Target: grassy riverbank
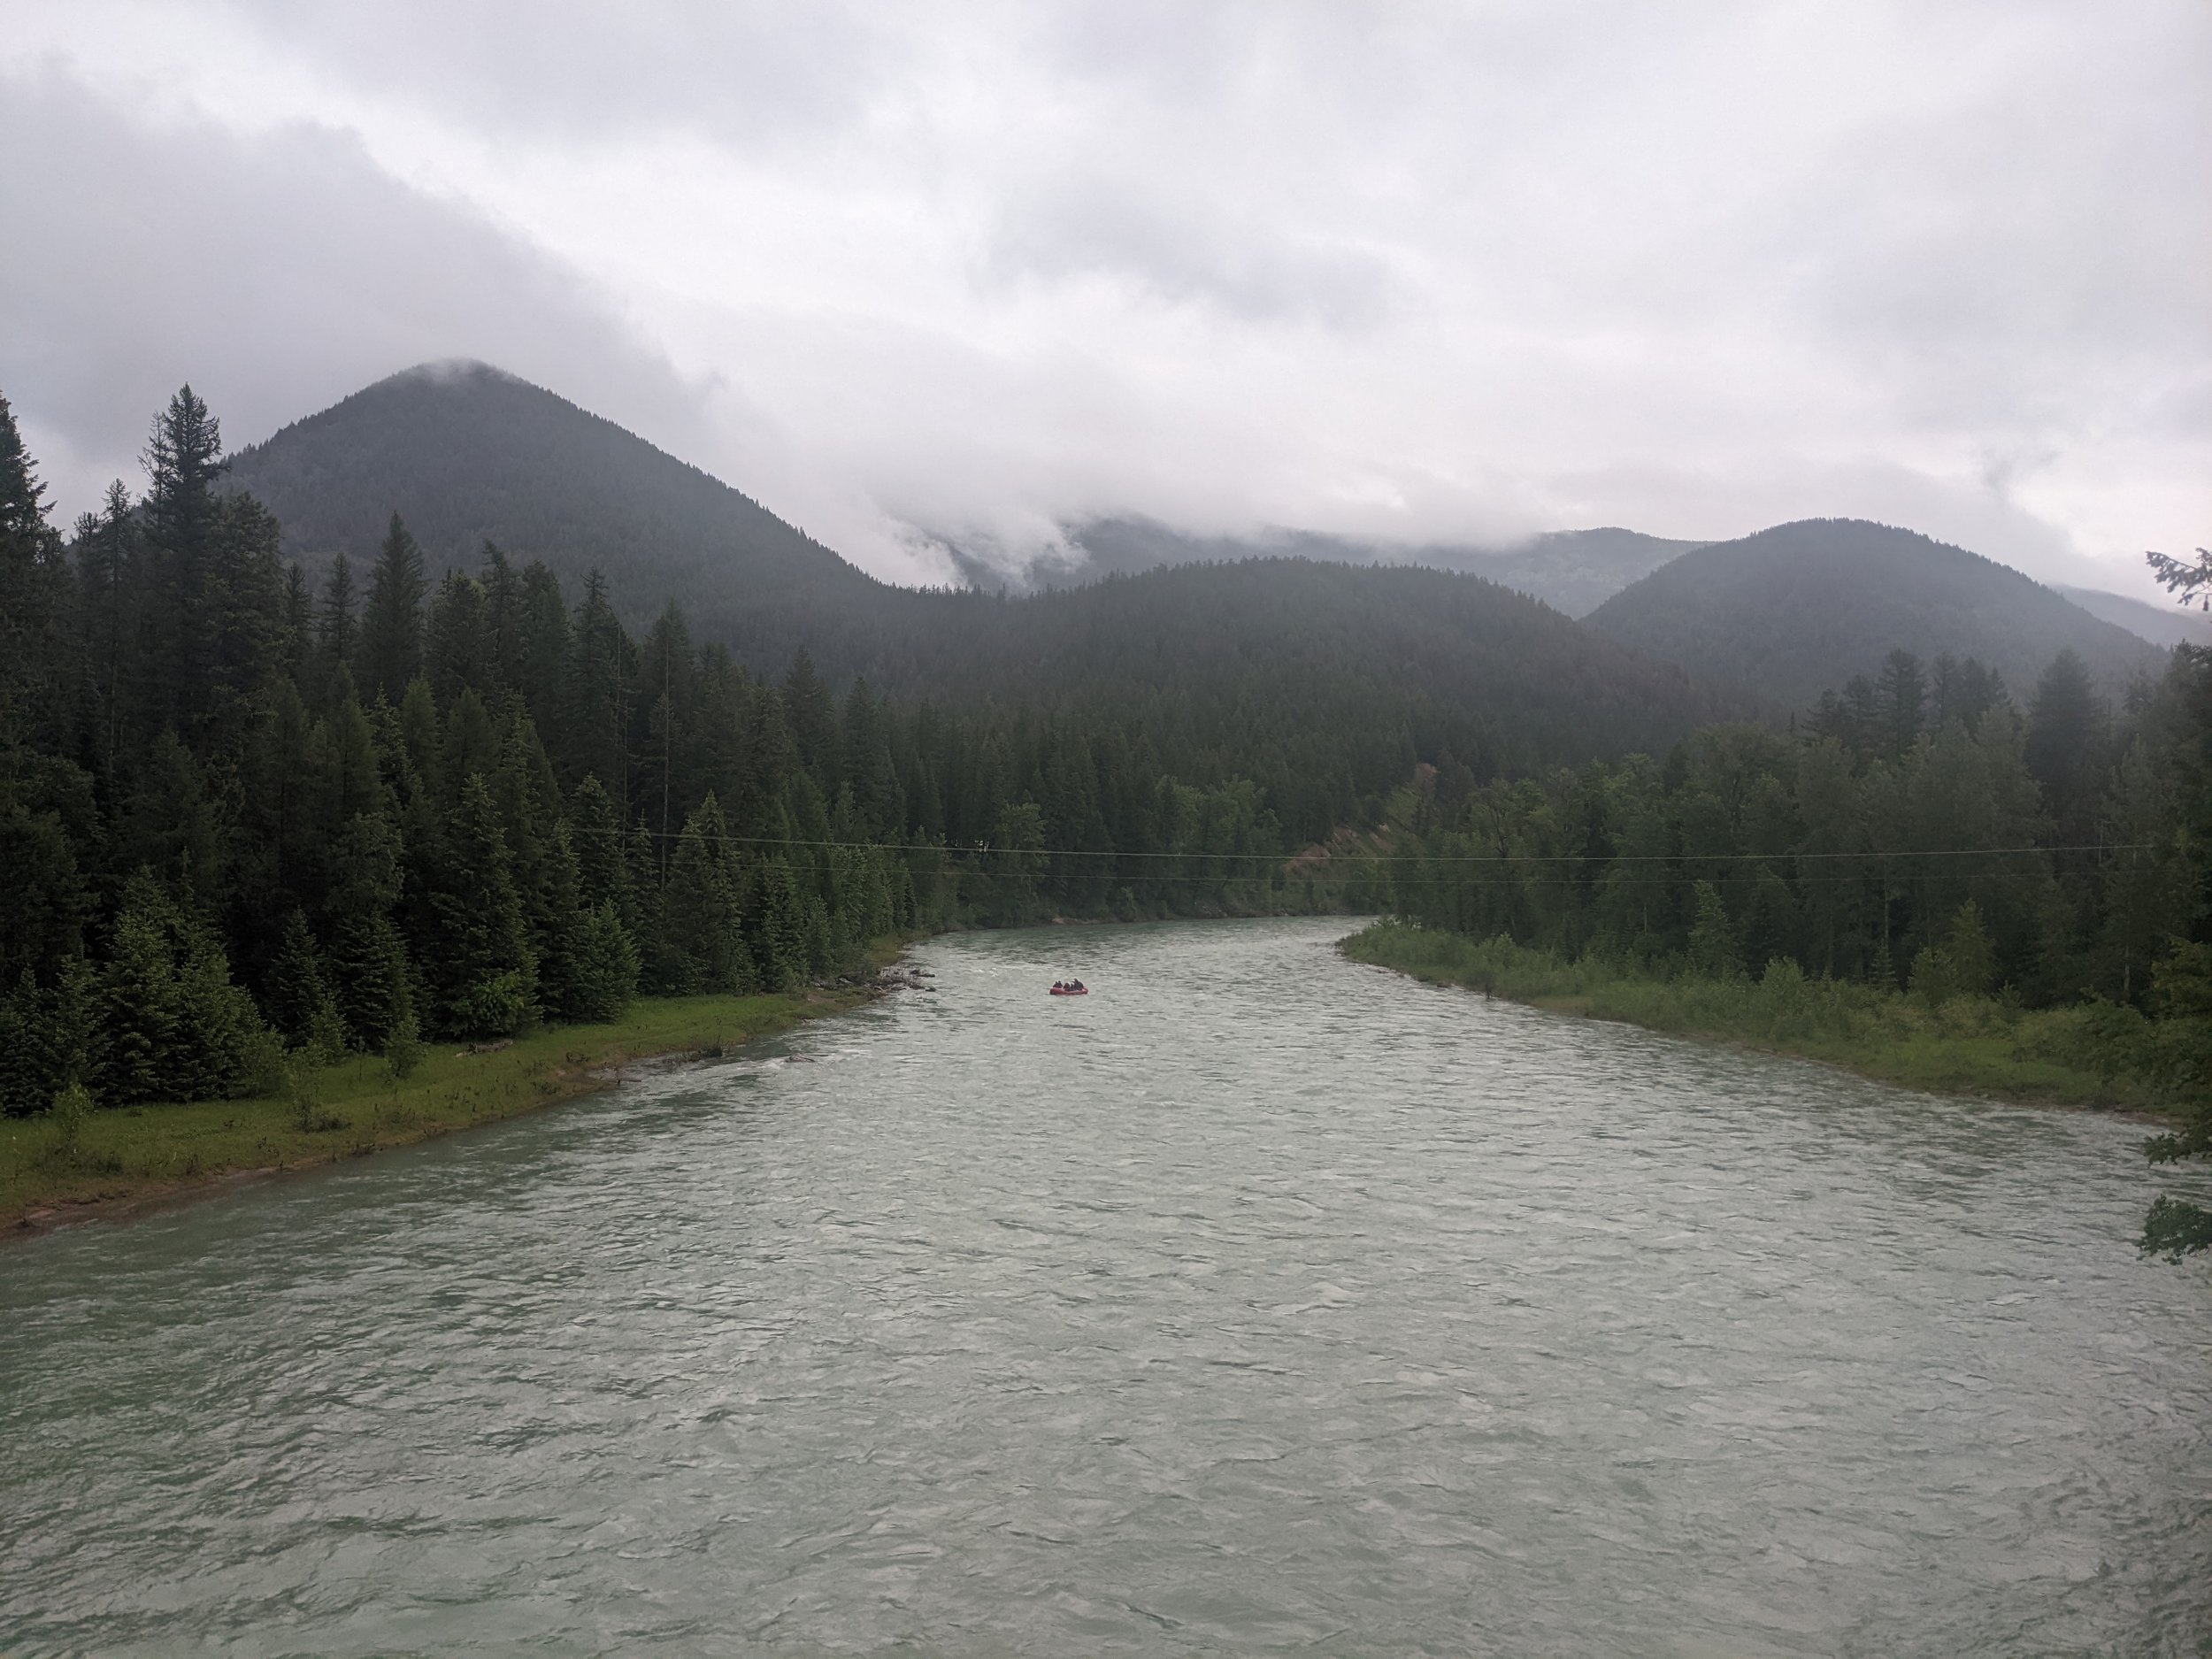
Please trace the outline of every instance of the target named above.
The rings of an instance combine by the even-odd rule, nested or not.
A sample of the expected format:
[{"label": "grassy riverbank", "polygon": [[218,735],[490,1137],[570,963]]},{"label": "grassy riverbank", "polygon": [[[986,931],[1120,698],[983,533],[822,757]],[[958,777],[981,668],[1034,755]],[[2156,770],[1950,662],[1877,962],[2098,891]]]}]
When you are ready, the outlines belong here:
[{"label": "grassy riverbank", "polygon": [[470,1053],[460,1044],[434,1045],[407,1079],[394,1080],[382,1059],[362,1056],[315,1073],[309,1112],[290,1095],[139,1106],[91,1113],[71,1149],[50,1118],[0,1121],[0,1237],[128,1209],[173,1194],[216,1187],[243,1173],[298,1169],[426,1140],[603,1087],[624,1063],[670,1055],[712,1055],[810,1018],[853,1008],[873,994],[863,987],[809,994],[642,1000],[617,1023],[547,1029],[490,1053]]},{"label": "grassy riverbank", "polygon": [[1572,962],[1499,938],[1486,941],[1384,921],[1342,941],[1346,956],[1430,982],[1465,987],[1543,1008],[1809,1058],[1908,1087],[2022,1102],[2161,1111],[2172,1106],[2139,1079],[2095,1064],[2099,1044],[2089,1010],[2024,1010],[1992,997],[1957,998],[1936,1007],[1906,995],[1772,970],[1761,979],[1661,978],[1596,957]]}]

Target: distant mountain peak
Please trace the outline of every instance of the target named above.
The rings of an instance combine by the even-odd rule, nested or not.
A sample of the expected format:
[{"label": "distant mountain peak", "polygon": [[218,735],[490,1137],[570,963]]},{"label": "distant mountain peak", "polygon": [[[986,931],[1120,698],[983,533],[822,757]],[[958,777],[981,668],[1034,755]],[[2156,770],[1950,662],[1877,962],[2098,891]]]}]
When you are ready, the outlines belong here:
[{"label": "distant mountain peak", "polygon": [[767,614],[814,602],[803,595],[872,589],[874,580],[724,481],[664,452],[622,426],[497,366],[465,357],[418,364],[371,384],[232,457],[231,481],[262,499],[282,524],[286,553],[314,569],[342,551],[357,562],[371,557],[396,511],[421,543],[433,580],[446,567],[475,568],[487,540],[519,562],[542,558],[573,591],[588,570],[600,569],[634,621],[680,597],[736,644],[765,628]]},{"label": "distant mountain peak", "polygon": [[1779,708],[1801,708],[1857,674],[1874,674],[1889,651],[1902,648],[1927,659],[1941,653],[1981,658],[2024,697],[2061,649],[2075,649],[2109,690],[2158,665],[2157,649],[2008,565],[1901,526],[1855,518],[1808,518],[1688,551],[1609,598],[1589,615],[1588,625],[1640,651],[1752,687]]}]

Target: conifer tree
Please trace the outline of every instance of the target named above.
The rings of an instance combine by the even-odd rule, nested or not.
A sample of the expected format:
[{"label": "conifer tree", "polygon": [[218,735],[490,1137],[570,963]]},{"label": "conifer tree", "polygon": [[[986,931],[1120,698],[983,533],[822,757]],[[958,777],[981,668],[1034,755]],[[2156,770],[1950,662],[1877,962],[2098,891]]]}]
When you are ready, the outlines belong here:
[{"label": "conifer tree", "polygon": [[444,779],[449,796],[456,799],[470,777],[476,776],[490,780],[497,774],[501,738],[485,705],[473,689],[464,689],[453,703],[444,723],[442,747],[436,772]]},{"label": "conifer tree", "polygon": [[75,539],[81,660],[80,733],[85,764],[105,778],[113,778],[125,734],[124,719],[135,700],[124,684],[139,627],[137,611],[142,596],[136,526],[128,489],[119,480],[109,485],[101,512],[81,520]]},{"label": "conifer tree", "polygon": [[1738,971],[1738,959],[1732,933],[1723,900],[1713,882],[1699,881],[1694,887],[1695,918],[1689,935],[1689,958],[1694,970],[1707,978],[1724,978]]},{"label": "conifer tree", "polygon": [[267,977],[263,999],[267,1013],[279,1032],[296,1046],[307,1041],[320,1018],[335,1014],[334,1000],[323,975],[320,959],[303,913],[296,908],[285,916],[280,945]]},{"label": "conifer tree", "polygon": [[442,706],[449,708],[465,689],[473,689],[481,695],[490,690],[495,678],[485,618],[486,599],[482,588],[473,577],[458,570],[448,570],[430,603],[426,626],[426,672],[434,695]]},{"label": "conifer tree", "polygon": [[351,565],[342,551],[334,556],[317,614],[314,657],[314,683],[319,698],[326,705],[337,699],[339,675],[343,672],[349,682],[355,683],[350,666],[357,655],[357,634]]},{"label": "conifer tree", "polygon": [[661,896],[661,925],[648,962],[657,987],[671,995],[739,988],[743,977],[736,954],[739,948],[739,914],[736,877],[726,841],[726,829],[717,800],[710,795],[686,820]]},{"label": "conifer tree", "polygon": [[590,909],[611,902],[626,926],[637,930],[636,898],[620,827],[611,800],[595,775],[588,775],[572,795],[569,819],[578,867],[579,891],[582,901]]},{"label": "conifer tree", "polygon": [[334,855],[329,918],[331,946],[327,960],[329,986],[347,1028],[363,1047],[381,1051],[407,1020],[414,1018],[414,1002],[404,947],[391,915],[403,887],[402,850],[399,836],[381,813],[355,814],[337,841]]},{"label": "conifer tree", "polygon": [[43,493],[7,401],[0,396],[0,747],[42,740],[50,747],[58,748],[63,684],[62,626],[67,579],[59,540],[47,521]]},{"label": "conifer tree", "polygon": [[396,704],[422,668],[422,608],[426,587],[421,550],[397,513],[393,514],[374,568],[360,626],[355,678],[365,696],[382,696]]},{"label": "conifer tree", "polygon": [[495,803],[482,775],[472,774],[462,786],[459,800],[447,818],[441,884],[433,899],[439,935],[433,965],[439,983],[441,1023],[456,1034],[511,1033],[537,1016],[537,971]]},{"label": "conifer tree", "polygon": [[588,1022],[618,1019],[637,994],[641,968],[639,948],[611,902],[604,902],[581,916],[575,941],[569,997],[565,1011],[568,1018]]},{"label": "conifer tree", "polygon": [[223,466],[219,422],[188,384],[178,392],[155,422],[144,459],[150,480],[144,511],[151,602],[141,609],[148,649],[149,724],[172,723],[191,749],[203,749],[208,703],[215,686],[213,658],[223,637],[220,615],[223,590],[217,541],[222,510],[214,488]]},{"label": "conifer tree", "polygon": [[496,694],[524,691],[525,596],[522,582],[503,550],[488,539],[482,548],[483,568],[479,580],[483,597],[482,628],[484,659],[480,671],[485,689]]},{"label": "conifer tree", "polygon": [[2046,802],[2064,844],[2080,846],[2093,834],[2093,790],[2105,765],[2105,712],[2081,658],[2070,649],[2061,652],[2038,682],[2029,710],[2024,756],[2026,765],[2044,790]]},{"label": "conifer tree", "polygon": [[101,988],[102,1021],[106,1041],[98,1094],[109,1106],[153,1100],[190,1100],[235,1094],[250,1082],[253,1045],[263,1026],[249,996],[232,982],[222,946],[211,930],[179,910],[149,876],[142,872],[127,886]]},{"label": "conifer tree", "polygon": [[574,622],[572,669],[566,700],[566,753],[569,774],[578,780],[588,774],[598,776],[615,798],[618,809],[627,817],[629,780],[627,754],[631,648],[607,596],[604,580],[595,570],[588,574]]}]

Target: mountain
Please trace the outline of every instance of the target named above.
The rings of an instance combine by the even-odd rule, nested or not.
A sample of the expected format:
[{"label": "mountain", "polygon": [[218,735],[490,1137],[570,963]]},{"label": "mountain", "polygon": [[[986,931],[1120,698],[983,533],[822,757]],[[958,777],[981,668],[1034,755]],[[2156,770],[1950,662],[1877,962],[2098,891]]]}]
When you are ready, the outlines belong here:
[{"label": "mountain", "polygon": [[422,546],[432,582],[449,566],[474,569],[487,538],[521,558],[542,558],[573,591],[589,569],[600,568],[626,617],[638,622],[675,598],[735,647],[767,646],[774,635],[823,611],[864,609],[889,590],[735,489],[557,395],[480,363],[419,365],[384,380],[232,457],[229,480],[265,503],[282,524],[285,552],[315,572],[342,551],[362,571],[398,511]]},{"label": "mountain", "polygon": [[1448,749],[1482,776],[1525,772],[1564,757],[1663,751],[1694,726],[1748,714],[1749,700],[1621,647],[1528,596],[1478,577],[1413,566],[1362,567],[1320,560],[1274,558],[1167,566],[1015,600],[971,594],[914,594],[917,625],[868,668],[869,676],[936,696],[1120,710],[1135,728],[1218,752],[1228,773],[1241,753],[1303,753],[1325,771],[1356,749],[1386,747],[1405,767]]},{"label": "mountain", "polygon": [[1116,574],[1129,574],[1162,566],[1286,557],[1358,565],[1415,565],[1479,576],[1541,600],[1571,617],[1582,616],[1611,595],[1668,560],[1703,543],[1664,539],[1615,527],[1551,533],[1498,549],[1453,543],[1409,544],[1376,541],[1305,531],[1271,530],[1248,536],[1199,536],[1140,517],[1110,517],[1067,527],[1064,535],[1072,557],[1042,560],[1013,572],[951,542],[946,547],[971,584],[985,591],[1029,592],[1084,585]]},{"label": "mountain", "polygon": [[2161,667],[2162,651],[2005,565],[1908,530],[1854,519],[1815,519],[1789,524],[1685,553],[1603,603],[1585,625],[1640,652],[1742,684],[1777,709],[1801,709],[1856,674],[1874,675],[1888,651],[1901,647],[1928,659],[1942,653],[1977,657],[1999,672],[2023,700],[2056,653],[2070,646],[2108,692]]},{"label": "mountain", "polygon": [[[554,395],[480,364],[412,370],[380,382],[235,457],[229,477],[265,502],[283,525],[286,549],[313,565],[338,550],[367,560],[397,510],[425,547],[433,580],[446,565],[472,568],[487,537],[519,563],[543,558],[576,597],[585,571],[600,569],[622,614],[641,621],[680,601],[695,638],[725,643],[755,672],[779,675],[803,648],[833,683],[857,676],[906,699],[1110,713],[1130,731],[1195,757],[1194,772],[1233,775],[1247,755],[1277,753],[1285,788],[1294,772],[1363,774],[1356,793],[1445,749],[1481,772],[1666,747],[1701,722],[1745,711],[1748,703],[1601,637],[1512,588],[1463,572],[1288,556],[1312,538],[1255,558],[1240,544],[1179,543],[1200,559],[1029,596],[901,589],[872,580],[728,486]],[[1653,557],[1645,539],[1614,531],[1611,541],[1565,543],[1586,564]]]},{"label": "mountain", "polygon": [[2212,649],[2212,616],[2170,603],[2161,605],[2097,589],[2057,586],[2055,590],[2091,614],[2125,629],[2149,642],[2163,647],[2185,643]]}]

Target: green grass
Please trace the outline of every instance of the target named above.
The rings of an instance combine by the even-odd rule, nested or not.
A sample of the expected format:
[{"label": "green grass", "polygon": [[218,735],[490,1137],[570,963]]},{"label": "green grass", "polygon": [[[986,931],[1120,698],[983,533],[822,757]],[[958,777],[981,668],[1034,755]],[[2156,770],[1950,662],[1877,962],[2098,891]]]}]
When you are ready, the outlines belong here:
[{"label": "green grass", "polygon": [[0,1229],[29,1231],[84,1215],[117,1210],[164,1194],[204,1187],[239,1171],[297,1169],[416,1142],[603,1087],[609,1069],[634,1059],[672,1054],[713,1055],[810,1018],[849,1009],[870,996],[864,988],[808,995],[641,999],[618,1023],[555,1028],[521,1038],[497,1052],[472,1054],[459,1043],[432,1044],[418,1069],[404,1081],[392,1080],[381,1058],[361,1056],[315,1074],[314,1125],[304,1126],[298,1101],[282,1094],[254,1098],[137,1106],[91,1113],[73,1148],[64,1147],[59,1127],[44,1118],[0,1120]]},{"label": "green grass", "polygon": [[2103,1057],[2093,1013],[2078,1008],[2026,1011],[1993,997],[1959,998],[1935,1008],[1906,995],[1831,980],[1805,979],[1792,968],[1771,970],[1761,979],[1664,977],[1594,956],[1573,962],[1500,938],[1486,941],[1384,921],[1342,941],[1346,956],[1430,982],[1466,987],[1549,1010],[1809,1058],[1891,1083],[1927,1091],[2032,1102],[2164,1111],[2177,1104]]}]

